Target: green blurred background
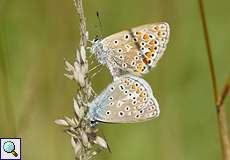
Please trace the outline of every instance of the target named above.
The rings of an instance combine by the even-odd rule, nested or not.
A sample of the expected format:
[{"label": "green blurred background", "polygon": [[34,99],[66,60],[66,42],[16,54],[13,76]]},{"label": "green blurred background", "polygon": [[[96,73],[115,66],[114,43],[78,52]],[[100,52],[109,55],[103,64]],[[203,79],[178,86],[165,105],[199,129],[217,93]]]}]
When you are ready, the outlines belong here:
[{"label": "green blurred background", "polygon": [[[104,36],[132,27],[147,23],[165,21],[169,23],[171,28],[171,35],[167,50],[157,67],[144,77],[150,84],[160,104],[161,112],[160,118],[145,123],[133,124],[101,124],[100,128],[104,131],[113,153],[102,152],[96,159],[116,160],[120,159],[131,160],[147,160],[151,159],[164,160],[216,160],[221,158],[221,152],[213,97],[207,57],[199,11],[198,1],[170,0],[85,0],[84,4],[88,30],[92,39],[99,33],[98,22],[95,11],[99,11],[101,17]],[[73,115],[73,106],[72,97],[77,87],[75,83],[64,77],[64,57],[73,62],[76,47],[79,43],[79,37],[78,18],[72,0],[0,0],[0,137],[9,137],[14,136],[22,138],[23,160],[40,160],[73,159],[73,153],[70,142],[70,138],[63,132],[61,127],[56,126],[53,122],[55,119]],[[219,90],[222,88],[230,71],[230,35],[230,14],[230,0],[212,1],[205,0],[205,7],[215,66],[217,73]],[[98,94],[113,80],[105,66],[103,70],[93,80],[93,86]],[[230,96],[225,102],[226,114],[230,115]]]}]

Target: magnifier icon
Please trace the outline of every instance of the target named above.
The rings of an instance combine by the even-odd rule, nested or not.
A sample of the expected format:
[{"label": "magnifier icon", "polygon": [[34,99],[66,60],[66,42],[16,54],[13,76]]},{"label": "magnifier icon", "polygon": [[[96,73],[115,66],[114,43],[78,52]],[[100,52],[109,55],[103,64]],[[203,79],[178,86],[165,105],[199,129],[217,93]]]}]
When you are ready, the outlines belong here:
[{"label": "magnifier icon", "polygon": [[3,146],[3,150],[8,153],[10,153],[16,157],[18,156],[18,155],[15,150],[15,146],[13,142],[12,141],[8,141],[4,143]]}]

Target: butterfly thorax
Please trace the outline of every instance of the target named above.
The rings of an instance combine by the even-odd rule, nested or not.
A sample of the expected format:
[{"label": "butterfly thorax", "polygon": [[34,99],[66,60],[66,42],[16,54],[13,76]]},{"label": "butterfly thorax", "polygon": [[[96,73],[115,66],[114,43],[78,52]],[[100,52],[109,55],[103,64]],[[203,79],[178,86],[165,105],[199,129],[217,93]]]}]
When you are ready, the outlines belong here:
[{"label": "butterfly thorax", "polygon": [[109,48],[103,44],[101,40],[94,40],[91,48],[92,53],[96,55],[98,60],[99,60],[100,63],[105,64],[107,63],[108,58]]}]

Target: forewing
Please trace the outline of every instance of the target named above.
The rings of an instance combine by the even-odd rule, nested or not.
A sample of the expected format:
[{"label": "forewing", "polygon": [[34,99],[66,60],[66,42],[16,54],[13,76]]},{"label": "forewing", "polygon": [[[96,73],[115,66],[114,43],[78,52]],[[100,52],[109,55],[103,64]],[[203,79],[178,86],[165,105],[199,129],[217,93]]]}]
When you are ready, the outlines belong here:
[{"label": "forewing", "polygon": [[162,56],[166,48],[169,38],[170,31],[168,23],[163,22],[163,23],[148,24],[117,33],[103,39],[102,42],[105,46],[109,47],[111,51],[108,58],[112,62],[113,67],[118,67],[122,70],[124,70],[132,73],[136,73],[137,75],[141,75],[149,72],[150,68],[154,67]]}]

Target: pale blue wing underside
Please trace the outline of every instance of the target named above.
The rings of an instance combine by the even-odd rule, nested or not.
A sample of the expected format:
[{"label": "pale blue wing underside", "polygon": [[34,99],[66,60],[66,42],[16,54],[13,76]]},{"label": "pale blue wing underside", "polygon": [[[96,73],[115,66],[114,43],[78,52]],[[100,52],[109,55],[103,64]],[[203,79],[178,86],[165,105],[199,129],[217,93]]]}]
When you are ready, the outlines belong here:
[{"label": "pale blue wing underside", "polygon": [[146,121],[154,118],[158,116],[160,112],[159,107],[157,100],[153,96],[151,88],[147,82],[141,78],[131,75],[125,75],[118,78],[105,89],[90,105],[90,117],[92,121],[97,121],[115,123],[130,123]]}]

